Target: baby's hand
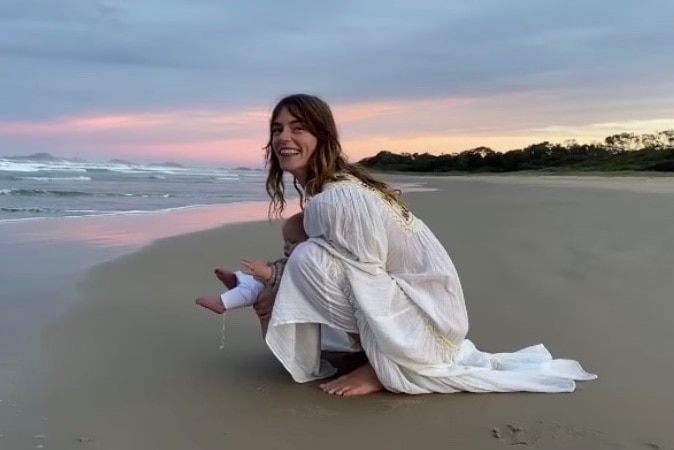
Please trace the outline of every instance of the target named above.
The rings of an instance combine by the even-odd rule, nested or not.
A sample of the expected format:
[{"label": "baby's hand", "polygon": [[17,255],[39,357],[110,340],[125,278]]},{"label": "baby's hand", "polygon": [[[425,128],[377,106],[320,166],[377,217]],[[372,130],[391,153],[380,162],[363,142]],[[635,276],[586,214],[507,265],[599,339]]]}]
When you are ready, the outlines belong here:
[{"label": "baby's hand", "polygon": [[272,269],[266,261],[258,260],[254,260],[242,259],[242,264],[245,269],[244,272],[248,274],[253,276],[260,281],[265,283],[269,281],[272,276]]}]

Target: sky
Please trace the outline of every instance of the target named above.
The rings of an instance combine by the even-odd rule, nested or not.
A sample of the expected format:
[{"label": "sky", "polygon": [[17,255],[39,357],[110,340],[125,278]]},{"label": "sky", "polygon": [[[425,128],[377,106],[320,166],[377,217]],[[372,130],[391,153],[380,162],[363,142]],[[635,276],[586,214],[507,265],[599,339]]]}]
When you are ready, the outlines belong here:
[{"label": "sky", "polygon": [[3,0],[0,4],[0,155],[20,155],[41,152],[90,160],[125,159],[141,162],[176,162],[198,166],[262,166],[271,109],[285,95],[302,91],[320,96],[330,104],[337,120],[344,151],[354,161],[381,151],[451,153],[485,145],[501,152],[546,140],[561,142],[568,139],[591,142],[622,131],[645,133],[674,128],[674,3],[670,0],[614,0],[610,2],[579,0],[344,0],[329,2],[302,0],[271,1],[175,0]]}]

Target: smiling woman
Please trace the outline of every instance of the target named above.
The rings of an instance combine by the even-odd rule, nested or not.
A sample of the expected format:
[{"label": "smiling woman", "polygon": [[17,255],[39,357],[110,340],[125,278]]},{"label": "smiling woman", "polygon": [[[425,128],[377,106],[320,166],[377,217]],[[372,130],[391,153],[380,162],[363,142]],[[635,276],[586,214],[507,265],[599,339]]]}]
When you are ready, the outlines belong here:
[{"label": "smiling woman", "polygon": [[328,105],[317,97],[301,94],[288,96],[277,104],[272,113],[272,120],[270,126],[270,136],[266,148],[266,159],[269,169],[266,185],[267,192],[271,199],[270,208],[270,215],[280,215],[285,207],[283,173],[287,172],[294,177],[293,183],[300,196],[302,206],[307,197],[320,193],[326,183],[336,180],[345,174],[350,174],[381,191],[388,201],[398,201],[400,192],[373,178],[361,167],[348,163],[341,146],[334,117]]},{"label": "smiling woman", "polygon": [[308,164],[311,156],[315,151],[317,143],[316,137],[305,129],[304,125],[291,114],[286,107],[278,115],[271,128],[272,140],[272,147],[278,149],[276,152],[281,170],[292,173],[297,173],[296,177],[302,182],[306,177],[306,172],[305,168]]},{"label": "smiling woman", "polygon": [[461,283],[450,256],[430,229],[405,207],[398,192],[367,174],[362,168],[347,161],[343,153],[330,107],[319,98],[304,93],[283,98],[273,110],[266,156],[269,167],[267,190],[271,198],[270,214],[282,214],[285,204],[282,172],[289,172],[304,196],[304,225],[309,240],[299,244],[288,260],[275,297],[263,293],[256,305],[268,346],[296,381],[303,382],[326,378],[335,374],[335,369],[320,358],[322,334],[326,328],[339,331],[367,355],[367,362],[352,372],[320,386],[326,392],[339,395],[362,395],[381,390],[413,394],[466,391],[479,392],[528,391],[535,392],[569,392],[575,390],[575,380],[592,380],[596,375],[585,372],[576,361],[554,360],[543,345],[527,348],[515,353],[488,354],[480,351],[467,339],[468,319]]}]

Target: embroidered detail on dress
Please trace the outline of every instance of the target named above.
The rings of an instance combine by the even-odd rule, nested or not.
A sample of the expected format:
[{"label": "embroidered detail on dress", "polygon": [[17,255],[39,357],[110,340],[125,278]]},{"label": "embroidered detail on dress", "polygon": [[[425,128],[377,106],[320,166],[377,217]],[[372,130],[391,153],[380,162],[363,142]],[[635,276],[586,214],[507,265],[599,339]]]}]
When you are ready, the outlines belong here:
[{"label": "embroidered detail on dress", "polygon": [[[354,311],[359,311],[356,299],[350,281],[346,275],[344,267],[345,262],[336,257],[332,253],[328,252],[331,263],[331,268],[336,279],[349,303],[354,307]],[[446,352],[452,362],[454,360],[459,351],[459,347],[448,339],[447,337],[441,334],[423,311],[419,311],[425,326],[431,336]],[[411,304],[418,308],[411,298],[397,282],[394,278],[388,275]],[[356,317],[357,321],[360,318]]]},{"label": "embroidered detail on dress", "polygon": [[344,174],[337,177],[338,181],[364,188],[380,197],[389,207],[394,214],[395,219],[406,232],[414,232],[418,230],[420,226],[420,223],[411,211],[403,205],[386,198],[382,192],[366,183],[354,176],[349,174]]},{"label": "embroidered detail on dress", "polygon": [[[328,253],[331,264],[331,268],[336,280],[342,291],[342,292],[354,311],[355,320],[357,329],[353,331],[361,335],[361,331],[364,320],[362,316],[362,312],[358,304],[349,278],[346,276],[345,263],[342,259],[337,257],[329,251]],[[349,335],[350,341],[352,339]]]},{"label": "embroidered detail on dress", "polygon": [[342,289],[349,302],[353,305],[353,294],[350,283],[346,276],[344,267],[343,262],[329,251],[326,251],[330,261],[330,268],[331,274],[337,282],[337,283]]},{"label": "embroidered detail on dress", "polygon": [[389,275],[389,276],[406,298],[414,307],[418,309],[426,327],[430,334],[440,346],[446,349],[451,355],[453,360],[455,355],[458,354],[459,347],[438,331],[437,327],[433,324],[428,316],[424,311],[420,309],[407,293],[393,277]]},{"label": "embroidered detail on dress", "polygon": [[[421,223],[408,208],[396,202],[392,202],[384,196],[382,192],[373,187],[368,185],[353,175],[347,174],[339,175],[336,181],[364,188],[380,197],[388,205],[396,220],[406,232],[416,232],[421,227]],[[423,318],[424,324],[430,335],[437,344],[446,351],[451,360],[454,360],[459,351],[459,346],[450,341],[446,336],[442,335],[424,312],[420,310],[420,314]],[[338,279],[345,295],[349,302],[358,310],[356,301],[350,281],[344,272],[343,261],[333,255],[330,255],[338,275]],[[394,278],[389,275],[391,279],[411,304],[418,308],[418,307],[411,298],[397,282]]]}]

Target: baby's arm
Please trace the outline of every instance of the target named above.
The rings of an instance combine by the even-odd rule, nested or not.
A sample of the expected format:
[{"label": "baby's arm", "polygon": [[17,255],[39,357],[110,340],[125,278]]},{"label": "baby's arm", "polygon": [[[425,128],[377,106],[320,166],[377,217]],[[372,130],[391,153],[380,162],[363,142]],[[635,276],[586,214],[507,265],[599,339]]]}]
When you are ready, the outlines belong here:
[{"label": "baby's arm", "polygon": [[253,260],[243,259],[242,264],[245,268],[244,272],[248,274],[253,276],[260,281],[266,284],[273,278],[274,273],[274,269],[267,261],[257,260]]}]

